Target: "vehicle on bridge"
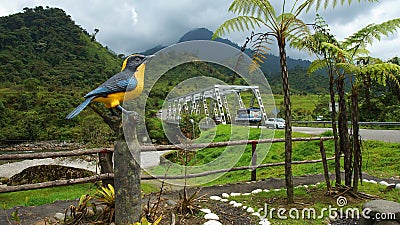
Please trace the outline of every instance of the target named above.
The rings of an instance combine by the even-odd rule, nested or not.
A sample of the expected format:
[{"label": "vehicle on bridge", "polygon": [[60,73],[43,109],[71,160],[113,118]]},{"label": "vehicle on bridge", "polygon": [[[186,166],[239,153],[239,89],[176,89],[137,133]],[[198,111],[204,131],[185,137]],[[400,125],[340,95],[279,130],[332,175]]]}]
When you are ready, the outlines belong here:
[{"label": "vehicle on bridge", "polygon": [[285,127],[285,120],[281,118],[268,118],[266,122],[265,121],[265,125],[267,128],[280,129],[284,129]]},{"label": "vehicle on bridge", "polygon": [[240,124],[247,123],[257,123],[261,122],[262,118],[260,108],[252,107],[248,108],[246,108],[237,110],[237,113],[235,118],[235,122]]}]

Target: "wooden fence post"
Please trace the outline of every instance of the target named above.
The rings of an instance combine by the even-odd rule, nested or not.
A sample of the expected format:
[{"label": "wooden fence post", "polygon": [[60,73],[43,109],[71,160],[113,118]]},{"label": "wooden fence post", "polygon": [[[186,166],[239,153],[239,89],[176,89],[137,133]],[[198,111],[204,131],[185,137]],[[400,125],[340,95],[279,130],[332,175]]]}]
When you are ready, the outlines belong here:
[{"label": "wooden fence post", "polygon": [[[112,159],[113,153],[108,151],[103,151],[98,153],[99,158],[100,172],[101,174],[112,173],[113,173],[113,163]],[[107,180],[102,180],[102,186],[105,187],[107,187],[109,183],[110,184],[114,187],[114,179],[105,179]]]},{"label": "wooden fence post", "polygon": [[126,122],[124,125],[125,140],[117,141],[114,152],[114,159],[115,165],[114,169],[115,197],[115,220],[116,224],[131,224],[140,221],[141,213],[141,200],[140,177],[140,149],[136,134],[136,120],[129,115]]},{"label": "wooden fence post", "polygon": [[323,140],[320,140],[319,144],[321,156],[322,156],[322,160],[324,171],[324,175],[327,186],[327,189],[329,193],[331,190],[331,188],[329,176],[329,172],[327,163],[326,154],[323,143]]},{"label": "wooden fence post", "polygon": [[[251,142],[252,146],[252,157],[251,164],[252,166],[256,166],[257,162],[257,152],[256,154],[257,142],[255,141],[253,141]],[[251,181],[256,181],[257,177],[256,179],[256,168],[254,168],[253,170],[252,168],[251,175]]]}]

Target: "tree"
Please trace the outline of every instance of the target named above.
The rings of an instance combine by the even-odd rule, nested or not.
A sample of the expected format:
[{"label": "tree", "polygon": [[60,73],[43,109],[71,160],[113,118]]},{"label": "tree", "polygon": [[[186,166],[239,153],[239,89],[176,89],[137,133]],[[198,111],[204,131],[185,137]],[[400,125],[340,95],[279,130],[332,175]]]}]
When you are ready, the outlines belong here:
[{"label": "tree", "polygon": [[370,57],[357,57],[353,62],[349,62],[341,63],[337,64],[338,67],[343,69],[348,74],[353,74],[355,79],[352,85],[351,94],[352,119],[353,133],[352,138],[354,157],[353,167],[354,171],[353,178],[353,191],[356,192],[358,191],[358,182],[361,178],[361,165],[362,159],[360,142],[359,137],[359,92],[360,87],[366,88],[364,81],[367,79],[371,81],[373,80],[383,85],[387,84],[386,80],[390,80],[396,83],[400,87],[399,81],[397,79],[395,75],[400,72],[400,66],[395,64],[382,62],[381,60]]},{"label": "tree", "polygon": [[[285,120],[286,124],[285,131],[285,174],[288,202],[293,204],[293,187],[291,162],[292,160],[292,141],[291,110],[290,93],[286,54],[286,46],[287,42],[292,36],[303,37],[309,34],[309,30],[306,24],[298,18],[303,11],[307,11],[315,5],[316,10],[321,7],[322,0],[306,0],[299,4],[297,0],[290,7],[289,12],[286,8],[286,0],[282,1],[281,13],[277,14],[275,9],[272,5],[270,0],[234,0],[230,6],[229,11],[240,15],[225,22],[214,32],[213,39],[226,33],[235,30],[242,32],[257,28],[264,28],[268,32],[252,35],[252,38],[255,37],[256,46],[256,51],[253,58],[256,65],[263,61],[264,55],[269,49],[261,44],[269,44],[272,39],[276,40],[278,45],[284,98],[285,114]],[[330,0],[325,0],[324,5],[325,9],[329,4]],[[333,6],[336,6],[337,1],[333,1]],[[353,0],[348,0],[349,4]],[[341,1],[342,5],[346,1]],[[367,0],[371,2],[375,0]]]},{"label": "tree", "polygon": [[337,72],[335,69],[335,62],[336,56],[331,54],[329,51],[325,51],[321,45],[324,42],[334,44],[338,42],[331,33],[327,23],[321,16],[317,14],[315,21],[314,27],[315,33],[311,35],[304,39],[296,38],[291,42],[291,46],[299,49],[308,51],[316,56],[318,60],[314,60],[310,66],[308,72],[312,73],[322,69],[326,69],[329,77],[329,87],[331,110],[331,122],[334,139],[335,155],[335,173],[336,177],[335,181],[336,185],[341,185],[340,159],[340,150],[338,140],[338,134],[336,120],[337,115],[336,115],[335,84],[336,77]]},{"label": "tree", "polygon": [[[359,102],[358,98],[359,94],[359,90],[362,86],[366,92],[366,101],[369,102],[369,90],[372,81],[380,81],[381,85],[386,85],[386,80],[390,79],[398,85],[396,78],[393,74],[397,74],[400,67],[398,65],[382,62],[381,60],[372,58],[368,56],[367,44],[372,44],[373,40],[380,40],[381,36],[386,36],[400,27],[400,19],[395,19],[379,24],[371,24],[350,36],[341,42],[334,39],[332,34],[327,36],[332,37],[321,42],[315,38],[321,31],[317,29],[317,33],[307,38],[308,42],[297,41],[296,46],[311,49],[317,47],[318,51],[328,56],[323,61],[317,60],[312,63],[311,67],[317,69],[328,68],[329,73],[333,68],[337,75],[337,85],[339,92],[339,110],[340,108],[339,121],[340,149],[345,155],[344,163],[345,175],[345,185],[351,187],[351,180],[353,174],[353,191],[357,192],[358,186],[358,182],[361,176],[361,153],[359,135]],[[349,145],[347,126],[346,103],[344,93],[344,80],[347,74],[352,84],[351,89],[351,106],[352,112],[351,114],[353,131],[352,138],[352,146]],[[341,183],[336,180],[337,185]],[[354,172],[352,175],[352,168]]]}]

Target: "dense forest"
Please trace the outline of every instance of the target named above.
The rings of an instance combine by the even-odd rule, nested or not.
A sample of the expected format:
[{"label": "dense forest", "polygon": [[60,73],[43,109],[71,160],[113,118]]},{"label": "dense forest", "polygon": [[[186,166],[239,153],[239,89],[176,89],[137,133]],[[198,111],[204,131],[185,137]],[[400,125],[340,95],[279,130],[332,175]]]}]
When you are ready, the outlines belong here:
[{"label": "dense forest", "polygon": [[[83,95],[100,84],[120,70],[124,55],[118,55],[106,47],[97,42],[94,34],[90,34],[76,24],[62,9],[43,7],[39,6],[35,8],[24,8],[23,12],[5,17],[0,17],[0,141],[9,140],[67,140],[100,144],[113,140],[113,133],[96,113],[89,108],[72,120],[66,120],[65,116],[83,100]],[[232,72],[221,66],[200,62],[181,65],[170,70],[158,81],[149,94],[146,111],[146,120],[149,130],[160,130],[161,123],[156,119],[156,113],[161,107],[164,98],[173,87],[188,78],[209,74],[227,83],[231,82]],[[328,79],[324,74],[307,74],[308,61],[291,59],[289,62],[291,87],[294,94],[320,94],[327,93]],[[268,60],[262,68],[274,92],[279,94],[282,88],[280,79],[278,57],[268,54]],[[210,39],[212,32],[206,29],[202,28],[193,30],[182,36],[180,41],[202,39]],[[386,96],[390,101],[392,112],[399,112],[397,98],[392,94]],[[372,103],[380,110],[386,107],[385,102],[373,99]],[[158,46],[145,52],[149,54],[163,48],[163,46]],[[226,39],[218,40],[238,48],[240,47]],[[158,132],[152,132],[151,138],[163,138]],[[242,79],[236,78],[234,84],[243,84]],[[384,87],[372,87],[379,89],[382,94]],[[384,115],[379,119],[388,120]]]}]

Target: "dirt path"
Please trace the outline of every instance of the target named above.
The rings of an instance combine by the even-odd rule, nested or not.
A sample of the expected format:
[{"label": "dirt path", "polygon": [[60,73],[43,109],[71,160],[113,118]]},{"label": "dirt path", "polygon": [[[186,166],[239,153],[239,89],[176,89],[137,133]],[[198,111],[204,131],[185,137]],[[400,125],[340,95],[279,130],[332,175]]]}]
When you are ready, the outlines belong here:
[{"label": "dirt path", "polygon": [[[57,213],[61,213],[72,204],[76,205],[77,201],[57,201],[53,203],[39,206],[23,207],[15,207],[11,209],[3,211],[0,216],[0,224],[9,224],[6,215],[10,218],[11,213],[17,209],[22,222],[21,224],[35,224],[35,222],[47,217],[47,218],[52,217]],[[285,185],[285,179],[278,179],[272,178],[270,179],[257,181],[223,185],[198,188],[190,188],[188,193],[192,193],[195,191],[200,189],[200,195],[206,195],[208,196],[217,195],[221,196],[222,193],[230,193],[234,192],[245,193],[249,193],[256,189],[270,189],[283,188]],[[319,174],[315,175],[308,175],[300,177],[295,177],[293,180],[295,186],[302,185],[309,185],[324,181],[323,175]],[[177,202],[179,198],[179,190],[174,191],[170,191],[163,194],[163,199],[169,199]],[[365,174],[363,178],[376,180],[378,182],[383,180],[389,183],[399,183],[399,180],[383,179],[378,179]],[[147,201],[149,197],[154,199],[155,195],[148,195],[143,198],[143,201]],[[334,180],[334,174],[329,177]]]}]

